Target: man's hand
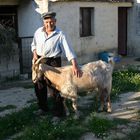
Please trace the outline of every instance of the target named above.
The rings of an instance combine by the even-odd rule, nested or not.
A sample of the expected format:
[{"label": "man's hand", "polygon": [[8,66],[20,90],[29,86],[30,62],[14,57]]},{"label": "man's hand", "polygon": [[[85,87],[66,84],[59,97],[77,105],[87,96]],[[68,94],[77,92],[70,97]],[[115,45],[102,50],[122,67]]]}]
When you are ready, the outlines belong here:
[{"label": "man's hand", "polygon": [[72,62],[72,66],[73,74],[80,78],[81,77],[83,73],[78,66],[78,65],[75,59],[72,59],[71,62]]},{"label": "man's hand", "polygon": [[37,52],[36,54],[36,50],[33,51],[33,55],[32,64],[33,64],[37,61],[38,57]]}]

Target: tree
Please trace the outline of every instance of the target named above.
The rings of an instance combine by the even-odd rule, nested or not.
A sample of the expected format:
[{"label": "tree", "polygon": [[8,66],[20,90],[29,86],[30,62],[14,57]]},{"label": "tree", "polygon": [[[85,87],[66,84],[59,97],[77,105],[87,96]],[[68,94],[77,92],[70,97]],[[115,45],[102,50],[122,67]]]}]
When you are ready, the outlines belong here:
[{"label": "tree", "polygon": [[15,48],[16,38],[15,29],[10,27],[4,27],[4,26],[0,24],[0,56],[5,56],[9,58],[10,57],[15,53]]}]

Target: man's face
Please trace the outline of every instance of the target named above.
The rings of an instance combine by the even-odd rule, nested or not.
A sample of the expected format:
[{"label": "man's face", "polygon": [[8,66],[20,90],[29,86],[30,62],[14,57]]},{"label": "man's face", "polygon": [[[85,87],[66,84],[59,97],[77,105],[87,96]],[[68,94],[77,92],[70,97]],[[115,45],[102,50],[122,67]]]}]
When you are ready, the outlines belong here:
[{"label": "man's face", "polygon": [[47,32],[49,32],[54,31],[56,23],[56,19],[54,18],[49,18],[42,20],[44,21],[44,25]]}]

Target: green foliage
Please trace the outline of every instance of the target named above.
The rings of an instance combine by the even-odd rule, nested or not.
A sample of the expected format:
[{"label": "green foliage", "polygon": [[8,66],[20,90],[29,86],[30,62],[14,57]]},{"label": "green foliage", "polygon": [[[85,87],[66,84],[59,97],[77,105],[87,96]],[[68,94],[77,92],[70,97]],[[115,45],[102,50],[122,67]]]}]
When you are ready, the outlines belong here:
[{"label": "green foliage", "polygon": [[13,54],[11,53],[14,53],[15,49],[14,48],[14,43],[16,39],[15,40],[16,35],[15,34],[15,30],[12,28],[6,27],[8,28],[6,28],[0,24],[0,55],[7,55],[5,56],[9,57]]},{"label": "green foliage", "polygon": [[87,126],[91,129],[92,133],[93,131],[94,133],[97,137],[102,138],[107,136],[107,131],[113,127],[114,126],[115,126],[112,121],[108,120],[104,118],[96,117],[95,113],[91,113],[90,118],[88,123],[89,125]]},{"label": "green foliage", "polygon": [[71,118],[69,118],[64,121],[59,123],[60,124],[53,125],[49,119],[45,119],[40,121],[35,125],[33,127],[29,127],[25,130],[23,135],[20,137],[16,138],[16,140],[40,140],[38,139],[47,140],[56,140],[54,139],[61,140],[76,140],[80,137],[82,133],[86,131],[86,128],[80,126],[78,121]]},{"label": "green foliage", "polygon": [[26,108],[18,112],[15,112],[11,114],[4,116],[6,117],[1,117],[0,120],[0,138],[1,140],[5,138],[22,130],[23,128],[24,130],[24,127],[29,125],[34,124],[34,123],[36,119],[36,118],[33,114],[32,112],[35,108],[35,106],[31,106],[30,108]]},{"label": "green foliage", "polygon": [[115,71],[113,74],[112,89],[112,97],[116,97],[119,94],[130,91],[139,91],[140,89],[140,71],[136,69],[128,68],[127,70]]},{"label": "green foliage", "polygon": [[8,109],[15,109],[17,107],[13,105],[8,105],[6,106],[0,107],[0,112]]},{"label": "green foliage", "polygon": [[[96,136],[101,138],[107,136],[107,131],[114,127],[118,124],[123,124],[124,121],[117,120],[113,120],[113,121],[102,118],[99,117],[94,114],[96,113],[91,113],[91,115],[89,115],[89,119],[90,118],[88,122],[84,122],[85,118],[78,119],[76,120],[72,118],[74,117],[68,117],[61,120],[58,124],[54,125],[53,125],[51,121],[52,117],[51,115],[48,115],[42,118],[43,117],[38,117],[33,114],[33,111],[36,110],[36,107],[37,106],[33,105],[28,108],[26,108],[16,113],[11,114],[6,116],[2,118],[0,118],[0,129],[1,133],[0,134],[0,138],[1,140],[7,138],[7,136],[13,135],[19,132],[22,132],[21,136],[18,137],[13,140],[39,140],[37,139],[46,140],[55,140],[53,139],[62,140],[76,140],[80,138],[82,134],[86,133],[87,132],[94,132]],[[85,114],[85,117],[87,117],[87,114]]]}]

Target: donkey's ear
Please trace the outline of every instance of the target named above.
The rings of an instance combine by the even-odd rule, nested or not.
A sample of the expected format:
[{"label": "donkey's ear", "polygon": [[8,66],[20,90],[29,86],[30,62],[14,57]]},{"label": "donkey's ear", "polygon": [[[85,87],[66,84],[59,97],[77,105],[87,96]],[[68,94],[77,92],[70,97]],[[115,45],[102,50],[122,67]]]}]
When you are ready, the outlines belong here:
[{"label": "donkey's ear", "polygon": [[46,58],[42,58],[40,61],[40,63],[44,63],[43,64],[47,62]]},{"label": "donkey's ear", "polygon": [[46,63],[43,61],[47,61],[44,59],[47,57],[43,56],[39,58],[35,63],[35,64],[44,63],[42,62]]}]

